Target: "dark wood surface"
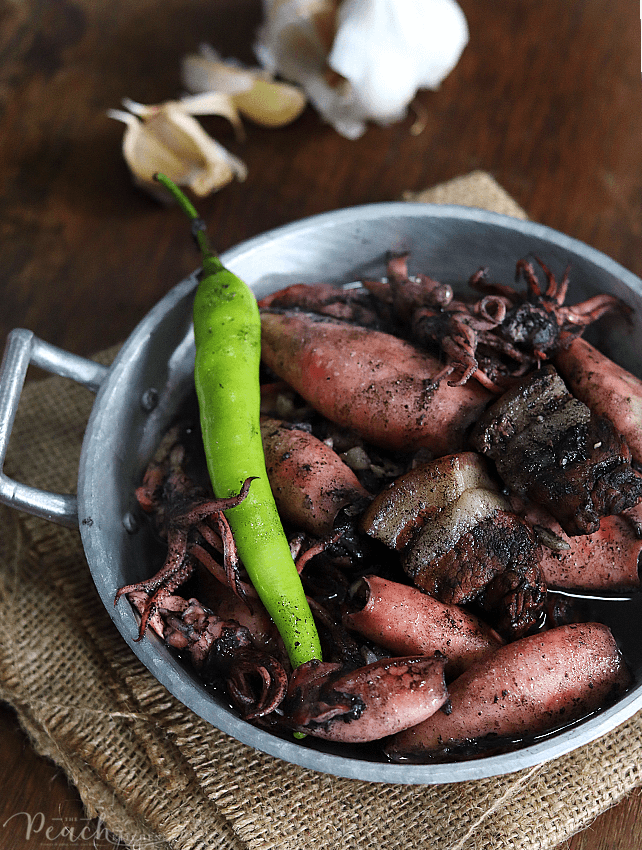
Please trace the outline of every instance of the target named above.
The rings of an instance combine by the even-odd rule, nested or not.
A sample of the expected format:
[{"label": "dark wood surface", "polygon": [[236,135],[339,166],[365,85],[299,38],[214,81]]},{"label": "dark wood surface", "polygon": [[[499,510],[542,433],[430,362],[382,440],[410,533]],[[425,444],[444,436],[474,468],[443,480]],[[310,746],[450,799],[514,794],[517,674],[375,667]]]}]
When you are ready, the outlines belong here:
[{"label": "dark wood surface", "polygon": [[[587,242],[642,276],[642,113],[640,107],[640,22],[636,5],[628,0],[460,0],[470,25],[471,40],[458,66],[438,91],[419,95],[427,126],[421,135],[410,134],[411,118],[387,128],[373,127],[359,141],[345,141],[309,108],[294,125],[273,131],[247,125],[247,142],[239,144],[221,119],[203,119],[207,129],[248,164],[249,177],[198,203],[219,251],[271,227],[314,213],[354,204],[398,199],[405,190],[419,190],[475,169],[487,169],[533,218]],[[258,0],[9,0],[0,3],[0,231],[0,341],[15,326],[27,327],[46,340],[84,356],[123,340],[156,301],[198,264],[180,212],[163,208],[132,186],[120,150],[123,126],[105,116],[125,96],[151,104],[180,94],[180,57],[208,40],[224,53],[252,62],[251,43],[261,12]],[[32,752],[9,707],[0,710],[0,844],[9,850],[70,846],[69,834],[56,837],[56,827],[75,824],[77,834],[85,823],[77,794],[57,768]],[[636,792],[569,842],[571,850],[642,849],[641,797]],[[96,823],[75,846],[114,846]],[[28,832],[22,812],[41,813],[51,837]]]}]

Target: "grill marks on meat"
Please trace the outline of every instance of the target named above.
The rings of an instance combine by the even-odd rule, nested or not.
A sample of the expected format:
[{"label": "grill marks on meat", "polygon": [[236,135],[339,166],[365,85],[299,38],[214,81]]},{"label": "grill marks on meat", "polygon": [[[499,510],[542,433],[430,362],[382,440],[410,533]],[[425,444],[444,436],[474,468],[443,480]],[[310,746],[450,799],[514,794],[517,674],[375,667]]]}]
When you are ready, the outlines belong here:
[{"label": "grill marks on meat", "polygon": [[596,532],[602,517],[618,514],[638,503],[642,497],[642,477],[631,468],[631,454],[626,442],[608,419],[595,415],[587,406],[571,395],[552,365],[548,365],[506,393],[486,411],[470,438],[475,448],[493,460],[502,479],[516,493],[546,507],[570,536]]},{"label": "grill marks on meat", "polygon": [[541,550],[530,527],[515,514],[508,514],[504,517],[498,517],[489,537],[488,548],[490,556],[505,567],[486,586],[477,601],[482,611],[487,613],[498,631],[511,639],[517,639],[542,625],[547,599],[547,586],[540,567]]}]

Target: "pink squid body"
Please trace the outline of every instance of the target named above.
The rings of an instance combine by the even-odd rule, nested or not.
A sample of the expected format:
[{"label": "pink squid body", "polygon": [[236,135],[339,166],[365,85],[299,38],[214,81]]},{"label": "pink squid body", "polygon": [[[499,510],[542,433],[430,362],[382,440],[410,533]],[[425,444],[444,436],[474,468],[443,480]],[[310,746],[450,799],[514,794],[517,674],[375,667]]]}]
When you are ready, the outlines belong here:
[{"label": "pink squid body", "polygon": [[526,637],[498,649],[495,654],[469,668],[449,688],[450,713],[438,712],[422,723],[397,735],[386,749],[389,756],[395,759],[438,753],[451,747],[485,739],[486,744],[496,739],[531,736],[573,721],[597,709],[629,685],[630,677],[609,628],[597,622],[562,626],[539,634]]},{"label": "pink squid body", "polygon": [[457,606],[442,603],[416,588],[371,575],[362,580],[367,589],[367,597],[363,609],[344,615],[344,625],[397,655],[425,654],[430,655],[437,651],[447,658],[446,673],[449,677],[457,676],[474,663],[494,652],[504,641],[495,631],[476,617]]},{"label": "pink squid body", "polygon": [[291,676],[287,695],[283,705],[288,723],[296,730],[327,740],[360,743],[377,740],[422,722],[440,708],[447,700],[443,657],[416,656],[412,657],[384,659],[343,674],[341,664],[312,661],[298,667]]},{"label": "pink squid body", "polygon": [[335,423],[355,431],[368,441],[385,448],[410,451],[424,447],[440,455],[463,447],[466,432],[494,396],[472,380],[464,386],[450,387],[445,380],[435,386],[433,379],[441,369],[441,364],[434,358],[392,335],[299,313],[281,314],[262,312],[262,350],[264,362],[316,409]]},{"label": "pink squid body", "polygon": [[583,591],[631,591],[640,589],[639,563],[642,552],[642,539],[639,535],[636,526],[642,526],[642,502],[620,515],[602,517],[598,531],[586,535],[570,537],[544,508],[531,503],[526,507],[511,495],[511,503],[516,511],[530,523],[550,530],[564,542],[568,548],[552,550],[543,545],[540,566],[545,583],[552,589]]},{"label": "pink squid body", "polygon": [[308,432],[291,428],[279,420],[263,417],[260,422],[268,476],[277,506],[282,517],[294,525],[315,536],[325,536],[331,532],[335,518],[342,507],[369,496],[353,472],[331,448]]}]

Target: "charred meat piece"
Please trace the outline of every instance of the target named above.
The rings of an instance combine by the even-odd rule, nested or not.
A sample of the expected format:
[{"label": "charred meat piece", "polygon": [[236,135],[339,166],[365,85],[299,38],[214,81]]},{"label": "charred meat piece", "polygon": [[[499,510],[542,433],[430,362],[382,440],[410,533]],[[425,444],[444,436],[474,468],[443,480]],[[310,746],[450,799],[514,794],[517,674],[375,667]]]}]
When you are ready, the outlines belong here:
[{"label": "charred meat piece", "polygon": [[546,600],[546,586],[539,567],[541,550],[530,527],[519,517],[505,508],[502,497],[492,499],[475,489],[464,494],[440,519],[445,545],[435,547],[436,530],[431,527],[418,537],[404,559],[404,567],[416,585],[444,603],[461,605],[475,602],[486,614],[497,631],[511,641],[525,634],[540,623]]},{"label": "charred meat piece", "polygon": [[487,410],[471,434],[472,446],[495,461],[500,477],[516,493],[546,507],[568,535],[589,534],[598,530],[601,517],[622,513],[642,499],[642,477],[631,468],[631,453],[626,442],[608,419],[593,414],[587,406],[572,395],[552,365],[547,365],[507,392]]},{"label": "charred meat piece", "polygon": [[529,526],[516,515],[489,475],[482,457],[470,451],[444,457],[415,469],[400,478],[373,500],[363,517],[362,528],[369,535],[400,552],[403,568],[415,585],[443,603],[464,605],[473,602],[482,607],[492,625],[505,637],[513,639],[524,634],[540,622],[545,602],[546,590],[538,565],[541,550]]},{"label": "charred meat piece", "polygon": [[361,523],[363,529],[368,535],[393,549],[402,550],[425,523],[469,489],[480,488],[496,490],[497,486],[489,476],[488,463],[482,456],[474,452],[458,452],[415,467],[409,472],[399,477],[389,486],[379,493],[364,512]]}]

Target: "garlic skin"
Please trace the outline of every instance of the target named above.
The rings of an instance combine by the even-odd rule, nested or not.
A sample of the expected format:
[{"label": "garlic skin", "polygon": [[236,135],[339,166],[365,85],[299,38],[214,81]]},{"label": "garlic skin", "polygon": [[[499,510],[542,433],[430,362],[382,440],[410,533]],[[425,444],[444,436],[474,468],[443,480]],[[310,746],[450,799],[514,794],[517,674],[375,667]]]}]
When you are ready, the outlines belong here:
[{"label": "garlic skin", "polygon": [[258,125],[266,127],[282,127],[294,121],[305,109],[307,102],[306,95],[300,87],[274,80],[267,70],[259,68],[246,68],[234,60],[223,60],[211,46],[202,44],[198,54],[190,54],[182,60],[182,82],[189,91],[197,93],[225,93],[238,112]]},{"label": "garlic skin", "polygon": [[457,63],[469,39],[468,26],[463,12],[455,0],[337,0],[264,0],[265,21],[259,32],[255,49],[260,62],[272,73],[278,73],[302,86],[323,118],[334,126],[339,133],[353,139],[362,135],[369,119],[383,125],[402,119],[418,88],[436,89]]},{"label": "garlic skin", "polygon": [[154,178],[154,173],[161,171],[177,184],[188,188],[196,195],[202,197],[225,186],[234,179],[244,180],[247,173],[246,165],[207,134],[201,125],[193,116],[197,114],[218,114],[228,118],[239,132],[241,128],[237,112],[226,98],[210,97],[187,98],[183,101],[168,101],[160,105],[148,106],[126,99],[122,102],[126,110],[108,110],[108,116],[126,123],[122,146],[123,154],[135,183],[163,202],[169,199]]}]

